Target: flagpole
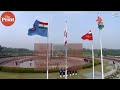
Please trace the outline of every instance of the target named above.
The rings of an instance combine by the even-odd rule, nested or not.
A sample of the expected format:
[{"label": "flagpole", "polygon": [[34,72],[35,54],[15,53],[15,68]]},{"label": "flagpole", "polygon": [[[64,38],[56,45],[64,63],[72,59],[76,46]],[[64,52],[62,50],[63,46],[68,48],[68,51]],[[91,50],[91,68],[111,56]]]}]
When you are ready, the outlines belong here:
[{"label": "flagpole", "polygon": [[[67,45],[66,43],[65,48],[66,60],[65,61],[66,65],[65,68],[66,66],[65,73],[65,79],[67,79]],[[65,27],[67,33],[67,20],[66,22],[66,29]]]},{"label": "flagpole", "polygon": [[103,56],[102,51],[102,47],[101,34],[101,30],[99,30],[99,36],[101,49],[101,62],[102,74],[102,79],[104,79],[104,75],[103,66]]},{"label": "flagpole", "polygon": [[93,68],[93,80],[94,78],[94,55],[93,44],[93,40],[92,42],[92,56]]},{"label": "flagpole", "polygon": [[[103,64],[103,57],[102,50],[102,46],[101,35],[101,31],[99,27],[99,37],[100,41],[101,53],[101,63],[102,75],[102,79],[104,79],[104,75]],[[99,17],[99,13],[97,13],[98,15]]]},{"label": "flagpole", "polygon": [[48,43],[49,45],[48,40],[48,36],[47,39],[47,80],[48,78],[48,54],[49,46]]},{"label": "flagpole", "polygon": [[67,46],[65,46],[65,48],[66,58],[65,62],[66,64],[65,75],[65,79],[67,79]]},{"label": "flagpole", "polygon": [[48,78],[48,64],[49,52],[49,22],[48,24],[48,30],[47,43],[47,80]]},{"label": "flagpole", "polygon": [[52,58],[53,56],[53,42],[52,44]]}]

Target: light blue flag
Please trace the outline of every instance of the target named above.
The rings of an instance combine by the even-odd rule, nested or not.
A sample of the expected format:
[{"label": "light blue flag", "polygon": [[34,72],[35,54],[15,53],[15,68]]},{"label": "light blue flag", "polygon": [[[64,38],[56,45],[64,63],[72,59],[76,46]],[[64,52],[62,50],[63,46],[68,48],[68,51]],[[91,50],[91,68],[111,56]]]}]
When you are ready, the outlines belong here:
[{"label": "light blue flag", "polygon": [[33,28],[30,28],[28,31],[28,35],[30,36],[35,35],[39,35],[44,37],[48,37],[48,26],[47,28],[48,24],[48,23],[38,21],[37,19],[34,23]]}]

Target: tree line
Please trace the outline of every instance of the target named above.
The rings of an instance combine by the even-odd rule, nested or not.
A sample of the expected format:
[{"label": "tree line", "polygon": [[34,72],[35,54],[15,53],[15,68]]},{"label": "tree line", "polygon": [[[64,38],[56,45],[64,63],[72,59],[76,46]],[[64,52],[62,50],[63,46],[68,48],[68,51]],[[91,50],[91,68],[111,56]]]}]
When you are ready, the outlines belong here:
[{"label": "tree line", "polygon": [[[109,56],[107,55],[116,56],[120,56],[120,49],[108,49],[104,48],[102,49],[103,53],[103,56]],[[83,48],[83,54],[92,54],[92,50],[91,49],[87,49]],[[101,53],[99,52],[101,52],[100,49],[94,49],[94,54],[100,56]]]},{"label": "tree line", "polygon": [[4,47],[0,45],[0,54],[21,54],[34,53],[34,51],[32,50],[27,49],[23,48],[12,48]]},{"label": "tree line", "polygon": [[[34,52],[35,51],[31,50],[23,48],[11,48],[5,47],[0,45],[0,54],[33,54]],[[114,56],[120,56],[120,49],[108,49],[104,48],[102,49],[103,51],[103,55],[105,56],[109,55]],[[82,53],[82,54],[87,55],[91,55],[92,54],[92,50],[90,49],[83,48]],[[94,49],[94,53],[96,56],[100,56],[101,52],[100,54],[100,49]],[[65,53],[65,51],[63,50],[59,50],[59,52],[61,52],[63,56]],[[59,53],[58,52],[58,51],[54,51],[53,54]],[[80,51],[79,51],[77,52],[82,52]],[[68,49],[68,51],[69,51],[69,50]]]}]

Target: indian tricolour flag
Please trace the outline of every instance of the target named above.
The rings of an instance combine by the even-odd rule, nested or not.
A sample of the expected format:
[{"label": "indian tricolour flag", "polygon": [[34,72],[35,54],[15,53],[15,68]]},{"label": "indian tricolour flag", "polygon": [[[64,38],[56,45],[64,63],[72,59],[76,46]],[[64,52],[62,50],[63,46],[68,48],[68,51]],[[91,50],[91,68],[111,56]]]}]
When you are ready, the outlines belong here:
[{"label": "indian tricolour flag", "polygon": [[39,22],[38,26],[39,28],[48,30],[48,23],[46,22]]}]

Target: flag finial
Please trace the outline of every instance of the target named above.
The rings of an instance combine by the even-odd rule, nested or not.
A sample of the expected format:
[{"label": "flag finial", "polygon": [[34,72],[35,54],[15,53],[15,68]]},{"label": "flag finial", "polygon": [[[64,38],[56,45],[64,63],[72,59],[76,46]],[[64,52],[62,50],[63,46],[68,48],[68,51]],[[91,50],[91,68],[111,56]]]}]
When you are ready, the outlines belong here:
[{"label": "flag finial", "polygon": [[99,13],[97,13],[98,18],[99,17]]},{"label": "flag finial", "polygon": [[67,17],[64,18],[66,18],[65,22],[67,23]]}]

